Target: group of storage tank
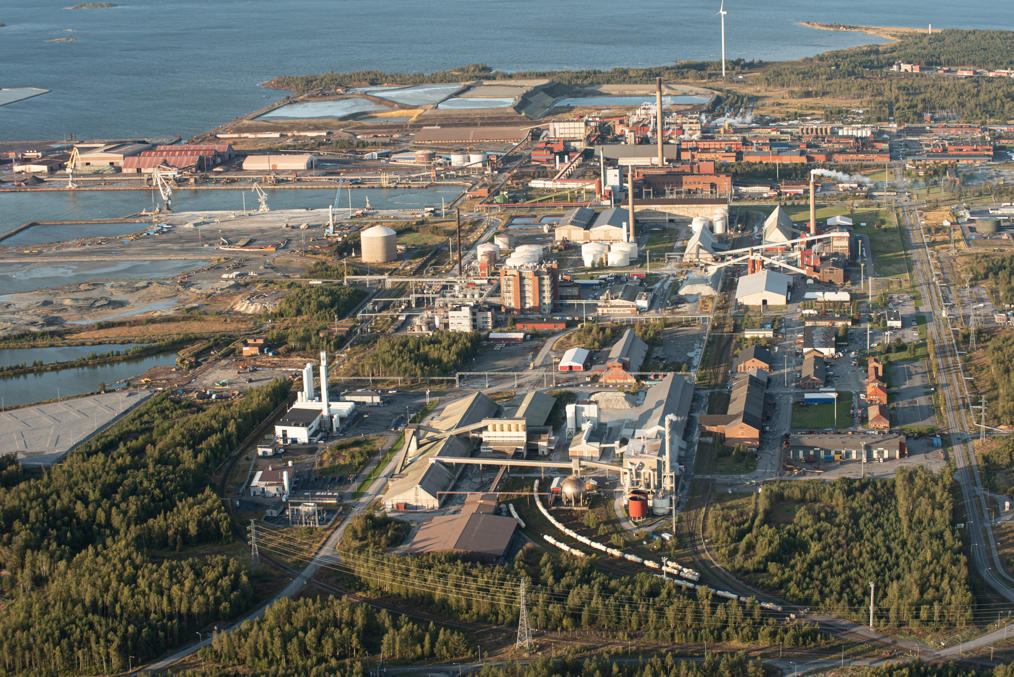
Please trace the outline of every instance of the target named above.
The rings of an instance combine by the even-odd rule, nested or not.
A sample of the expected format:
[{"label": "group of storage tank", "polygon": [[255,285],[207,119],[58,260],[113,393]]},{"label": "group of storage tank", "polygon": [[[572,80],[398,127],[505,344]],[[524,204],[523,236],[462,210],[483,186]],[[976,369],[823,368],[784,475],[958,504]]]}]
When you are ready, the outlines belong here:
[{"label": "group of storage tank", "polygon": [[628,266],[638,255],[637,243],[627,242],[616,242],[608,245],[601,242],[590,242],[582,245],[581,252],[584,266],[590,268],[606,265],[610,267],[621,267]]},{"label": "group of storage tank", "polygon": [[482,168],[485,164],[488,157],[486,153],[451,153],[449,157],[451,167],[458,168],[465,167]]},{"label": "group of storage tank", "polygon": [[701,216],[694,217],[691,224],[691,228],[694,233],[698,232],[704,227],[708,227],[714,235],[723,235],[727,233],[728,229],[728,209],[722,208],[715,211],[712,218]]},{"label": "group of storage tank", "polygon": [[543,257],[544,250],[542,246],[538,245],[519,245],[512,253],[505,263],[509,267],[515,267],[525,265],[534,265],[540,263]]},{"label": "group of storage tank", "polygon": [[396,245],[396,231],[381,225],[377,225],[362,232],[361,237],[362,260],[366,263],[387,263],[395,260],[397,252]]}]

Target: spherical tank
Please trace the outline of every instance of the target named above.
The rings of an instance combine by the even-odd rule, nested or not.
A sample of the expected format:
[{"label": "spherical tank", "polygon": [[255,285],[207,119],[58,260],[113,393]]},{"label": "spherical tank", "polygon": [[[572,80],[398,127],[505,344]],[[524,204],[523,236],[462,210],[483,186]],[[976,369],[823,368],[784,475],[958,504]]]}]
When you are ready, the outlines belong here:
[{"label": "spherical tank", "polygon": [[628,500],[628,512],[631,519],[643,519],[647,517],[647,498],[641,495],[631,495]]},{"label": "spherical tank", "polygon": [[997,218],[989,217],[987,218],[979,219],[975,222],[976,232],[984,234],[989,234],[998,232],[999,228],[999,221]]},{"label": "spherical tank", "polygon": [[561,490],[564,500],[575,505],[581,502],[584,490],[582,481],[577,476],[568,476],[561,484]]},{"label": "spherical tank", "polygon": [[461,167],[467,164],[469,159],[468,154],[460,153],[452,153],[450,156],[450,163],[451,167]]},{"label": "spherical tank", "polygon": [[386,263],[396,259],[396,234],[393,229],[378,225],[361,232],[361,238],[362,260],[367,263]]}]

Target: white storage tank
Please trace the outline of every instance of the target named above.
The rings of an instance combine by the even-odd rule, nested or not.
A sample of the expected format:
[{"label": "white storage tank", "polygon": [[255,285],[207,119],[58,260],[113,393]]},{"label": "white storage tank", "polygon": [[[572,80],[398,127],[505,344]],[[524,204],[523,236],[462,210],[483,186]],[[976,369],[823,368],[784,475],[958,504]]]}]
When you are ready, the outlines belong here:
[{"label": "white storage tank", "polygon": [[636,242],[616,242],[610,244],[610,251],[616,250],[625,251],[631,261],[638,257],[638,247]]},{"label": "white storage tank", "polygon": [[624,267],[630,265],[630,258],[628,252],[614,248],[609,251],[607,259],[607,265],[610,267]]},{"label": "white storage tank", "polygon": [[528,257],[534,257],[538,263],[542,259],[544,250],[542,246],[530,244],[518,246],[515,250],[515,254],[516,254]]},{"label": "white storage tank", "polygon": [[722,213],[717,213],[713,219],[714,229],[714,235],[723,235],[727,233],[727,225],[728,219],[726,214]]},{"label": "white storage tank", "polygon": [[485,257],[495,261],[499,258],[500,249],[496,244],[490,243],[484,243],[477,246],[477,255],[480,259]]},{"label": "white storage tank", "polygon": [[508,250],[513,248],[513,236],[508,233],[499,233],[494,236],[494,243],[502,250]]},{"label": "white storage tank", "polygon": [[481,168],[486,164],[487,158],[487,153],[470,153],[468,157],[469,158],[468,163],[472,166],[476,168]]},{"label": "white storage tank", "polygon": [[582,245],[581,251],[582,257],[585,267],[596,267],[601,265],[607,258],[608,246],[599,242],[590,242]]},{"label": "white storage tank", "polygon": [[465,166],[469,162],[469,158],[468,154],[460,153],[451,153],[450,156],[450,167],[461,167]]},{"label": "white storage tank", "polygon": [[394,230],[381,225],[377,225],[362,232],[361,239],[362,260],[366,263],[385,263],[396,260],[396,234]]}]

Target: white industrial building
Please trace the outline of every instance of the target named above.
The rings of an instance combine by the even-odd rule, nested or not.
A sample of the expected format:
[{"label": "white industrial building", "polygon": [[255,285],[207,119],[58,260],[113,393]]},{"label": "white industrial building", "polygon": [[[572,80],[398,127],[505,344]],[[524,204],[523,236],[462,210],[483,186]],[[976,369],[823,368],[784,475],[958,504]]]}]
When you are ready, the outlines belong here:
[{"label": "white industrial building", "polygon": [[601,212],[597,212],[585,207],[576,207],[567,212],[557,226],[554,232],[554,240],[558,242],[564,241],[575,242],[625,242],[628,238],[627,220],[628,216],[625,210],[618,208],[611,208]]},{"label": "white industrial building", "polygon": [[321,422],[323,418],[323,412],[319,406],[297,404],[286,413],[274,426],[275,437],[281,440],[283,444],[295,443],[302,444],[308,444],[311,437],[315,436],[321,429]]},{"label": "white industrial building", "polygon": [[599,421],[599,403],[592,401],[585,401],[567,404],[565,409],[566,413],[566,426],[568,436],[573,436],[576,432],[584,427],[586,423],[597,424]]},{"label": "white industrial building", "polygon": [[315,158],[310,154],[261,154],[257,155],[249,155],[244,159],[242,169],[248,171],[293,171],[309,169],[315,165]]},{"label": "white industrial building", "polygon": [[290,465],[276,467],[270,466],[265,470],[256,471],[250,484],[249,491],[251,496],[277,496],[286,501],[296,478],[296,470]]},{"label": "white industrial building", "polygon": [[679,295],[689,300],[697,299],[708,296],[716,296],[721,282],[722,268],[713,272],[709,275],[703,274],[688,276],[679,289]]},{"label": "white industrial building", "polygon": [[275,436],[284,443],[295,443],[306,444],[318,433],[339,430],[355,414],[356,403],[351,401],[330,402],[327,384],[327,356],[325,351],[320,352],[320,398],[315,393],[312,363],[307,363],[302,371],[303,387],[297,395],[297,401],[293,406],[275,425]]},{"label": "white industrial building", "polygon": [[716,258],[717,251],[722,248],[708,226],[706,225],[701,225],[695,229],[687,243],[683,257],[684,261],[713,262]]},{"label": "white industrial building", "polygon": [[492,311],[480,309],[472,305],[464,305],[447,311],[447,327],[449,331],[471,332],[476,331],[487,331],[492,329],[493,320]]},{"label": "white industrial building", "polygon": [[746,306],[787,306],[792,280],[791,276],[767,269],[762,270],[739,278],[737,285],[736,296],[737,303]]}]

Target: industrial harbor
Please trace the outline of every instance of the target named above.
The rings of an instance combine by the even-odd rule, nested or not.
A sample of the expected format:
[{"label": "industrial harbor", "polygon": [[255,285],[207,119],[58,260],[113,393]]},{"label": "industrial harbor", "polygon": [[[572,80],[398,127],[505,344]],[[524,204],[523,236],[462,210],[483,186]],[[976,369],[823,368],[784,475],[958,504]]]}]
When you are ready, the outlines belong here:
[{"label": "industrial harbor", "polygon": [[[0,605],[30,628],[60,628],[33,649],[0,620],[3,672],[35,674],[590,674],[758,675],[952,675],[1004,669],[1014,650],[1007,636],[1014,596],[1014,491],[1008,460],[1014,415],[1007,365],[1014,328],[1014,125],[922,101],[879,109],[832,102],[816,113],[817,85],[803,91],[792,77],[822,60],[876,82],[1007,87],[1014,66],[980,49],[971,67],[953,59],[958,33],[809,22],[822,30],[872,32],[895,42],[834,52],[784,66],[726,58],[726,3],[719,4],[720,58],[653,68],[502,73],[480,64],[430,74],[363,72],[277,77],[262,84],[272,101],[194,135],[133,136],[0,141],[0,438]],[[64,628],[35,598],[64,595],[82,628]],[[0,107],[26,105],[46,89],[0,88]],[[98,621],[123,607],[124,621],[86,647]],[[124,602],[109,602],[94,587],[104,579]],[[93,15],[130,9],[97,2]]]}]

